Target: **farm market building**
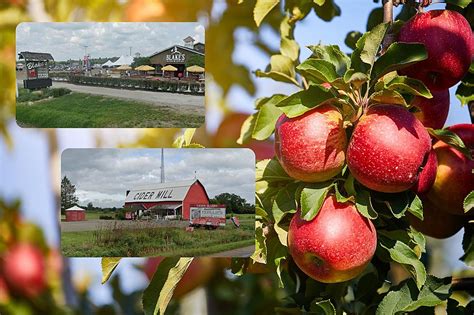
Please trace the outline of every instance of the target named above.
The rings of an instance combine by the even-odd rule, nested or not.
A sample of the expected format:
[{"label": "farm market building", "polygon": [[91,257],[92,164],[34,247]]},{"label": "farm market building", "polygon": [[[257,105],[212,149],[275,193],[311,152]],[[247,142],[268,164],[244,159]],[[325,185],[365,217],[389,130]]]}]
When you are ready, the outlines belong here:
[{"label": "farm market building", "polygon": [[168,215],[180,217],[185,220],[190,220],[190,211],[191,205],[200,204],[209,204],[209,197],[202,183],[198,180],[188,180],[184,181],[169,182],[137,187],[127,192],[124,207],[140,213],[146,210],[151,211],[152,213],[162,217]]},{"label": "farm market building", "polygon": [[175,45],[162,50],[157,52],[150,56],[150,64],[157,69],[160,69],[165,66],[170,65],[178,69],[174,72],[174,76],[178,77],[180,73],[184,77],[187,61],[194,56],[200,56],[204,57],[205,46],[202,42],[194,43],[194,39],[189,36],[184,39],[184,46],[180,45]]}]

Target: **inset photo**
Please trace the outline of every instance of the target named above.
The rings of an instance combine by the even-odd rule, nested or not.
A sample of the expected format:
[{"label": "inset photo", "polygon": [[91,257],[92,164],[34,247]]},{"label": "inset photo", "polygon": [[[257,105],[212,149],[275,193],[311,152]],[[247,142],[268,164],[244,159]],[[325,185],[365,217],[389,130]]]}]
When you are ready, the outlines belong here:
[{"label": "inset photo", "polygon": [[61,248],[64,255],[70,257],[133,257],[178,256],[248,257],[255,251],[255,154],[249,149],[67,149],[62,153],[61,170]]},{"label": "inset photo", "polygon": [[46,128],[190,128],[202,126],[205,118],[205,27],[197,22],[176,23],[124,23],[46,23],[26,22],[18,25],[16,32],[16,75],[17,87],[16,120],[19,127]]}]

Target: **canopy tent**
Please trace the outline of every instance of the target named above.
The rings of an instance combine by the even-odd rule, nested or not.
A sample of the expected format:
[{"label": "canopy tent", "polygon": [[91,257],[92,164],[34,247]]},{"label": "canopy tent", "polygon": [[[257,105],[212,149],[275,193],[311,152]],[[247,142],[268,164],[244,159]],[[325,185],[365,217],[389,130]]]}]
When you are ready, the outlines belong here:
[{"label": "canopy tent", "polygon": [[109,60],[100,66],[105,67],[109,67],[113,66],[113,62],[110,60]]},{"label": "canopy tent", "polygon": [[169,71],[173,72],[178,70],[177,68],[171,65],[168,65],[161,68],[162,71]]},{"label": "canopy tent", "polygon": [[124,71],[128,70],[132,70],[132,68],[130,66],[126,65],[122,65],[117,68],[116,69],[116,70],[120,70]]},{"label": "canopy tent", "polygon": [[133,63],[134,59],[132,56],[121,56],[118,60],[113,63],[113,66],[130,65]]},{"label": "canopy tent", "polygon": [[155,70],[155,68],[148,65],[142,65],[140,66],[135,68],[135,70],[140,71],[151,71]]},{"label": "canopy tent", "polygon": [[193,66],[188,67],[187,66],[186,71],[193,73],[204,73],[205,71],[205,69],[204,68],[197,65],[193,65]]}]

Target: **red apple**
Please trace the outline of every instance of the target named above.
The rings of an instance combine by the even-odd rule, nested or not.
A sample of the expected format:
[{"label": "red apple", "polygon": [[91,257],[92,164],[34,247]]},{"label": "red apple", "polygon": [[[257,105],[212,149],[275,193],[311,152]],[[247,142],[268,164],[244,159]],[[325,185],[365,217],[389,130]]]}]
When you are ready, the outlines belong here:
[{"label": "red apple", "polygon": [[468,21],[458,12],[447,10],[432,10],[427,12],[417,14],[402,27],[400,31],[398,41],[410,43],[424,43],[428,55],[427,59],[406,68],[399,70],[399,73],[421,80],[427,85],[430,90],[444,90],[453,86],[465,76],[469,69],[474,52],[474,40],[473,33]]},{"label": "red apple", "polygon": [[367,187],[380,192],[394,193],[410,189],[417,181],[431,148],[431,139],[421,122],[415,118],[413,114],[401,106],[391,105],[377,105],[372,107],[361,117],[354,130],[347,151],[347,160],[348,166],[355,179]]},{"label": "red apple", "polygon": [[328,180],[340,172],[345,162],[345,151],[347,143],[347,139],[343,124],[342,116],[336,108],[330,105],[322,105],[300,116],[293,118],[289,118],[285,115],[280,116],[276,124],[275,133],[275,150],[277,157],[285,171],[293,178],[307,182],[320,182]]},{"label": "red apple", "polygon": [[434,204],[425,198],[422,198],[423,206],[423,213],[424,217],[423,221],[408,212],[407,216],[410,223],[416,230],[428,236],[440,239],[449,237],[457,233],[463,226],[466,220],[464,216],[452,215],[441,210]]},{"label": "red apple", "polygon": [[[441,210],[453,214],[464,215],[463,204],[464,199],[474,188],[474,161],[470,160],[457,150],[442,141],[437,141],[433,147],[437,155],[438,163],[437,175],[434,183],[426,197]],[[474,151],[474,124],[459,124],[447,128],[458,135],[472,152]]]},{"label": "red apple", "polygon": [[415,117],[419,119],[425,127],[429,128],[438,129],[442,129],[447,119],[449,110],[450,102],[449,90],[444,90],[440,91],[432,91],[433,98],[429,99],[420,96],[416,97],[411,104],[416,107],[421,111],[414,113]]},{"label": "red apple", "polygon": [[45,263],[42,252],[36,247],[30,244],[23,243],[21,244],[15,245],[5,253],[3,267],[3,271],[5,279],[9,287],[13,291],[30,298],[38,297],[46,288]]},{"label": "red apple", "polygon": [[428,156],[427,161],[423,167],[418,177],[418,181],[412,188],[413,191],[418,194],[426,194],[430,189],[433,186],[436,176],[438,164],[436,154],[434,150],[431,150]]},{"label": "red apple", "polygon": [[[206,257],[202,257],[198,258],[194,258],[183,277],[178,283],[174,291],[173,297],[178,299],[200,286],[204,285],[211,279],[214,274],[215,264],[212,258]],[[153,257],[146,260],[143,270],[149,279],[152,278],[158,266],[164,258],[162,257]]]},{"label": "red apple", "polygon": [[377,242],[376,230],[371,221],[361,215],[352,203],[339,203],[334,196],[328,196],[324,202],[322,207],[316,217],[310,221],[303,220],[300,216],[300,211],[296,212],[291,221],[288,232],[288,245],[289,251],[298,267],[310,277],[320,282],[329,283],[343,282],[356,277],[363,271],[375,253]]}]

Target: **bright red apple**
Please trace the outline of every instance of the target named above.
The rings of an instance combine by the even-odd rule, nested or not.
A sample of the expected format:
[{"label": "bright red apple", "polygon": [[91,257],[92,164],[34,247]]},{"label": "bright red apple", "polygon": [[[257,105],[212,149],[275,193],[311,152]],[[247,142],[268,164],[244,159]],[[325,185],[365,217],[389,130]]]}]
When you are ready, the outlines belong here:
[{"label": "bright red apple", "polygon": [[347,151],[347,160],[348,166],[355,179],[367,187],[380,192],[394,193],[410,189],[417,181],[431,148],[431,139],[423,125],[405,108],[395,105],[377,105],[372,107],[361,117],[354,130]]},{"label": "bright red apple", "polygon": [[457,233],[462,228],[466,221],[464,216],[460,216],[447,213],[441,210],[434,204],[425,198],[422,197],[424,219],[420,220],[409,212],[407,216],[410,223],[416,230],[428,236],[440,239],[447,238]]},{"label": "bright red apple", "polygon": [[[178,283],[174,291],[173,297],[178,299],[200,286],[204,285],[211,279],[214,274],[215,268],[215,263],[212,258],[205,257],[194,258],[183,277]],[[143,270],[149,279],[152,278],[158,266],[164,258],[162,257],[153,257],[146,260]]]},{"label": "bright red apple", "polygon": [[285,171],[292,177],[299,180],[307,182],[320,182],[328,180],[340,172],[345,162],[345,151],[347,144],[347,139],[343,124],[342,116],[336,108],[330,105],[322,105],[300,116],[293,118],[289,118],[285,115],[280,116],[276,124],[275,133],[275,150],[277,157]]},{"label": "bright red apple", "polygon": [[474,52],[474,40],[473,33],[468,21],[458,12],[447,10],[432,10],[427,12],[417,14],[404,25],[400,31],[398,41],[410,43],[424,43],[428,55],[427,59],[406,68],[399,70],[399,73],[421,80],[427,85],[430,90],[444,90],[453,86],[465,76],[469,69]]},{"label": "bright red apple", "polygon": [[427,161],[423,167],[423,168],[419,174],[418,179],[415,185],[411,188],[415,193],[420,194],[426,194],[430,189],[433,186],[436,176],[438,164],[436,154],[434,150],[431,150],[428,156]]},{"label": "bright red apple", "polygon": [[[437,155],[438,163],[437,175],[434,183],[426,197],[441,210],[453,214],[464,215],[463,204],[464,199],[474,188],[474,161],[470,160],[457,150],[442,141],[437,141],[433,147]],[[469,149],[474,153],[474,124],[459,124],[447,128],[458,135]]]},{"label": "bright red apple", "polygon": [[450,103],[450,99],[449,90],[444,90],[440,91],[432,91],[433,98],[429,99],[421,97],[416,97],[412,103],[412,105],[416,107],[421,111],[414,113],[415,117],[419,119],[425,127],[429,128],[438,129],[442,129],[447,119],[449,110]]},{"label": "bright red apple", "polygon": [[5,279],[9,287],[13,291],[30,298],[38,297],[45,290],[47,286],[45,273],[46,269],[45,262],[42,252],[38,248],[32,245],[24,243],[22,244],[15,245],[5,253],[3,263],[3,271]]},{"label": "bright red apple", "polygon": [[352,203],[338,203],[334,196],[328,196],[324,202],[322,207],[316,217],[310,221],[303,220],[300,216],[300,211],[296,212],[291,221],[288,232],[288,245],[289,251],[298,267],[310,277],[320,282],[329,283],[343,282],[356,277],[363,271],[375,253],[377,242],[376,230],[371,221],[361,215]]}]

